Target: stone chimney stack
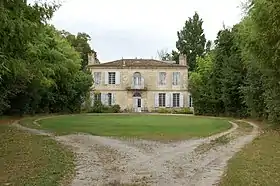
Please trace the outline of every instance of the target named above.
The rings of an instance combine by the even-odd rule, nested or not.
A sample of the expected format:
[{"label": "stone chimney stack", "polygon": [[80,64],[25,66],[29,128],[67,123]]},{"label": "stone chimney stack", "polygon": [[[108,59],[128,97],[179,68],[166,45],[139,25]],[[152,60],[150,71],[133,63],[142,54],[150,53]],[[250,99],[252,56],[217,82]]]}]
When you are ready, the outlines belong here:
[{"label": "stone chimney stack", "polygon": [[88,65],[90,65],[99,64],[99,63],[96,59],[95,53],[89,53],[88,56]]},{"label": "stone chimney stack", "polygon": [[187,60],[186,55],[182,54],[180,54],[179,57],[179,65],[182,65],[187,66]]}]

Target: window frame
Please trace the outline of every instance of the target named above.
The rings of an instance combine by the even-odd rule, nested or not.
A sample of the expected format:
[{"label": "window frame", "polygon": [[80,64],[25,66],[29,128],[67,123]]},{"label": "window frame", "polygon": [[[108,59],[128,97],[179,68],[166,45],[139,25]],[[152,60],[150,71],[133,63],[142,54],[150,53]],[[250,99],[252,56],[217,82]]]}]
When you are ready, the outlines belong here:
[{"label": "window frame", "polygon": [[116,84],[116,72],[108,72],[108,84]]},{"label": "window frame", "polygon": [[[101,72],[94,72],[94,84],[96,85],[100,85],[101,83]],[[97,74],[98,74],[98,75],[97,76]],[[97,77],[98,77],[98,78],[97,79]],[[99,81],[96,81],[97,80]]]},{"label": "window frame", "polygon": [[179,108],[180,106],[180,93],[173,93],[172,96],[172,106],[176,108]]},{"label": "window frame", "polygon": [[[177,86],[180,85],[180,72],[173,72],[172,75],[172,84],[173,86]],[[176,84],[175,82],[176,79]]]},{"label": "window frame", "polygon": [[[159,72],[159,80],[158,84],[161,86],[165,86],[167,83],[167,79],[166,81],[167,75],[167,73],[165,72]],[[165,76],[164,76],[160,74],[165,74]],[[162,77],[165,77],[165,79],[162,79]]]},{"label": "window frame", "polygon": [[112,101],[113,97],[112,93],[108,93],[107,95],[108,101],[107,99],[108,103],[108,106],[112,106],[113,99]]},{"label": "window frame", "polygon": [[159,93],[158,96],[158,103],[159,107],[166,107],[166,93]]}]

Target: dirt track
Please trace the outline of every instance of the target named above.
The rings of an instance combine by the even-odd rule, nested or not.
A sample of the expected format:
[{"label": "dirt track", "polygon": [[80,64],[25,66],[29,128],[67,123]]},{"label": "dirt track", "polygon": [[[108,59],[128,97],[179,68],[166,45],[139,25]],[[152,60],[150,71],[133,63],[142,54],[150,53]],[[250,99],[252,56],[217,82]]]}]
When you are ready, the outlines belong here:
[{"label": "dirt track", "polygon": [[[207,186],[216,184],[222,175],[228,160],[246,144],[252,141],[257,135],[257,126],[252,123],[254,129],[249,133],[245,133],[239,129],[237,124],[233,123],[233,127],[228,131],[206,138],[182,141],[174,143],[162,143],[153,141],[139,140],[131,140],[127,141],[105,137],[79,134],[53,137],[63,144],[70,146],[76,154],[76,175],[72,183],[73,186],[102,186],[117,181],[117,182],[129,184],[136,183],[147,185],[166,186],[183,186],[188,185]],[[229,143],[210,146],[210,142],[222,136],[227,136],[231,139]],[[209,147],[205,150],[199,151],[197,149],[202,146]],[[43,132],[38,131],[40,135]]]}]

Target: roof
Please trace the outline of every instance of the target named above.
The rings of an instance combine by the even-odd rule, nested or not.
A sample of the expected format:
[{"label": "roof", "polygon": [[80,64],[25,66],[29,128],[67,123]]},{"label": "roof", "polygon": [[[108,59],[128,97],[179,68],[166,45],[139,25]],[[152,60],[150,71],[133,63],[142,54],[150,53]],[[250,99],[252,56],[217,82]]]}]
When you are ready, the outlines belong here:
[{"label": "roof", "polygon": [[175,63],[162,61],[151,59],[120,59],[122,60],[117,60],[109,62],[104,63],[96,64],[89,65],[89,67],[124,67],[122,68],[129,67],[182,67],[186,68],[188,66],[176,64]]}]

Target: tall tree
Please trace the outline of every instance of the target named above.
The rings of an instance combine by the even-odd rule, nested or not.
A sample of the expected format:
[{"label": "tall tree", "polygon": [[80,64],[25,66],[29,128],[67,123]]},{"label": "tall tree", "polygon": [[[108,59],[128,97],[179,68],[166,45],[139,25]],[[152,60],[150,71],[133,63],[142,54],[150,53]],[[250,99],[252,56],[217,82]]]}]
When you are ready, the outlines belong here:
[{"label": "tall tree", "polygon": [[[82,59],[81,68],[81,69],[85,71],[88,64],[88,54],[90,53],[94,53],[95,55],[96,56],[96,52],[92,49],[91,48],[89,43],[91,39],[91,38],[88,34],[84,33],[78,33],[77,36],[74,35],[64,30],[60,32],[61,33],[75,49],[76,51],[80,53]],[[97,57],[96,58],[96,60],[98,60]]]},{"label": "tall tree", "polygon": [[176,43],[176,46],[180,53],[185,54],[187,57],[189,68],[190,71],[194,71],[196,68],[196,58],[199,57],[203,56],[203,55],[205,51],[205,47],[206,41],[203,28],[202,27],[203,22],[201,18],[199,16],[197,12],[196,12],[193,17],[188,19],[185,23],[185,25],[182,30],[181,30],[177,32],[178,40]]}]

